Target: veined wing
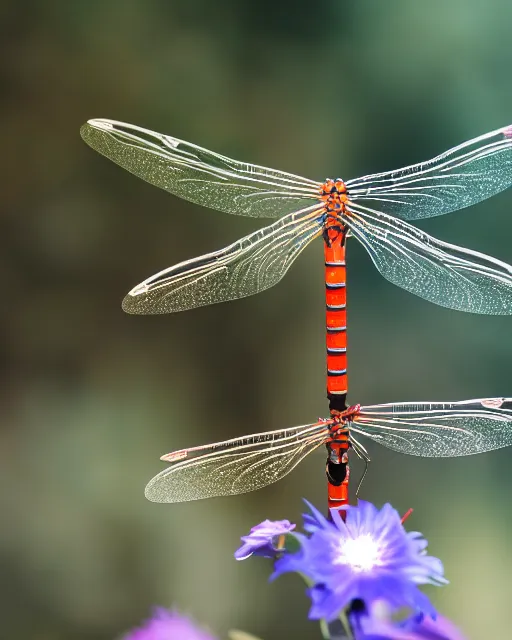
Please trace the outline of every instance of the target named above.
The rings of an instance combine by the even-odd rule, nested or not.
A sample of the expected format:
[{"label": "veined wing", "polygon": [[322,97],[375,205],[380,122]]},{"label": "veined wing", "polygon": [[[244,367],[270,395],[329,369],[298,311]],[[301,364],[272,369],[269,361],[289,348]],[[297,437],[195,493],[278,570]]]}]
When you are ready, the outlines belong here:
[{"label": "veined wing", "polygon": [[350,203],[349,214],[344,217],[344,221],[354,236],[364,245],[376,267],[385,278],[408,291],[439,305],[458,310],[482,314],[505,315],[512,313],[512,267],[496,259],[474,251],[443,242],[404,222],[377,211]]},{"label": "veined wing", "polygon": [[319,183],[288,173],[237,161],[168,135],[161,134],[133,125],[106,119],[93,119],[81,127],[82,138],[91,147],[137,176],[175,195],[195,203],[229,213],[257,217],[278,217],[310,205],[312,199],[319,199]]},{"label": "veined wing", "polygon": [[356,416],[350,430],[364,435],[391,449],[408,454],[427,457],[453,457],[476,454],[504,447],[512,444],[512,398],[488,398],[454,402],[412,403],[388,404],[361,407],[361,413]]},{"label": "veined wing", "polygon": [[214,497],[241,494],[262,488],[279,480],[292,471],[303,458],[323,443],[328,438],[330,421],[321,421],[314,424],[287,429],[267,432],[234,439],[219,443],[181,450],[162,456],[162,460],[170,462],[171,466],[160,473],[149,482],[145,491],[146,497],[153,502],[174,503]]},{"label": "veined wing", "polygon": [[142,314],[151,314],[175,312],[247,296],[264,290],[276,284],[285,274],[295,259],[313,238],[321,234],[321,210],[309,208],[286,216],[273,224],[249,235],[221,250],[177,264],[149,278],[130,291],[123,301],[123,308],[127,313]]},{"label": "veined wing", "polygon": [[470,206],[488,198],[511,186],[512,182],[512,125],[483,135],[455,147],[429,161],[409,166],[398,170],[370,175],[346,182],[350,198],[355,200],[384,202],[386,212],[403,219],[414,220],[441,215]]}]

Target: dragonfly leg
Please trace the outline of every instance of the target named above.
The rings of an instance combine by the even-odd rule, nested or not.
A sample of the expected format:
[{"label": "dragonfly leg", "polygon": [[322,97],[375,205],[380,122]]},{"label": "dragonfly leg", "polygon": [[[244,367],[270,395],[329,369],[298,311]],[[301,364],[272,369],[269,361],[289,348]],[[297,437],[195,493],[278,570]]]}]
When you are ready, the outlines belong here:
[{"label": "dragonfly leg", "polygon": [[365,478],[368,471],[369,464],[371,461],[370,457],[365,447],[351,436],[350,442],[351,446],[358,457],[364,461],[365,465],[363,473],[358,483],[356,491],[356,497],[359,497],[359,493]]}]

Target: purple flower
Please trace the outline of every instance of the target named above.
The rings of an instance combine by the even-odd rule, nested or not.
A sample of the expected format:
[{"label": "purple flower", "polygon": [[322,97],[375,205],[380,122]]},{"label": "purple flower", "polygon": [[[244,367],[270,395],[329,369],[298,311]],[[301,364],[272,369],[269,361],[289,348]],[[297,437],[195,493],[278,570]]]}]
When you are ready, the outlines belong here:
[{"label": "purple flower", "polygon": [[439,615],[435,620],[431,618],[423,618],[423,620],[417,621],[409,624],[409,627],[414,634],[413,638],[420,640],[466,640],[459,629],[449,620]]},{"label": "purple flower", "polygon": [[387,503],[380,511],[369,502],[359,501],[358,507],[347,507],[345,522],[337,510],[331,510],[332,522],[307,503],[313,515],[305,514],[305,528],[311,535],[294,534],[302,544],[299,552],[293,554],[287,553],[276,561],[273,578],[290,571],[300,572],[312,586],[308,591],[313,603],[309,613],[310,619],[321,619],[332,620],[354,600],[361,600],[369,607],[377,600],[385,600],[393,612],[403,607],[434,616],[435,610],[427,597],[418,590],[417,584],[445,584],[442,564],[438,559],[426,555],[427,541],[418,533],[405,531],[397,512]]},{"label": "purple flower", "polygon": [[414,616],[400,623],[393,622],[390,615],[389,610],[385,602],[375,602],[370,614],[363,607],[352,611],[349,615],[350,622],[354,640],[465,640],[460,631],[446,618],[439,616],[434,619],[430,617]]},{"label": "purple flower", "polygon": [[289,522],[288,520],[276,521],[266,520],[251,529],[250,534],[241,538],[243,544],[235,553],[235,559],[239,560],[243,560],[254,554],[260,556],[274,558],[278,552],[273,543],[274,539],[280,536],[288,533],[295,529],[296,525]]},{"label": "purple flower", "polygon": [[180,614],[159,607],[154,609],[153,616],[149,619],[141,626],[131,631],[123,637],[123,640],[215,640],[214,637],[196,626],[189,618]]}]

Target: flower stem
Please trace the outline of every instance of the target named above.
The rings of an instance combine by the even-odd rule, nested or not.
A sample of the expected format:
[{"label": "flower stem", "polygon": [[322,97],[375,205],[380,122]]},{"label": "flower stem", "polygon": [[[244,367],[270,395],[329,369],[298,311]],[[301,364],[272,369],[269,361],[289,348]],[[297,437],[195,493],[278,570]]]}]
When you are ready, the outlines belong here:
[{"label": "flower stem", "polygon": [[323,620],[321,622],[321,629],[324,640],[353,640],[353,636],[344,622],[340,618],[330,622]]}]

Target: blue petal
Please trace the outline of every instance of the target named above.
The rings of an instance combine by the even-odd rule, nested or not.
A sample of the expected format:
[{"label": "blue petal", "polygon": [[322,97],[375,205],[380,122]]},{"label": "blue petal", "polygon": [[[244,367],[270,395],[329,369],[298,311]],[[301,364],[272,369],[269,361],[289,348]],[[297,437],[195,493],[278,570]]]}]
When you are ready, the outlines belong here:
[{"label": "blue petal", "polygon": [[330,524],[323,514],[318,510],[307,500],[303,499],[304,502],[311,512],[311,514],[303,514],[304,524],[304,529],[308,532],[312,533],[318,529],[328,528]]}]

